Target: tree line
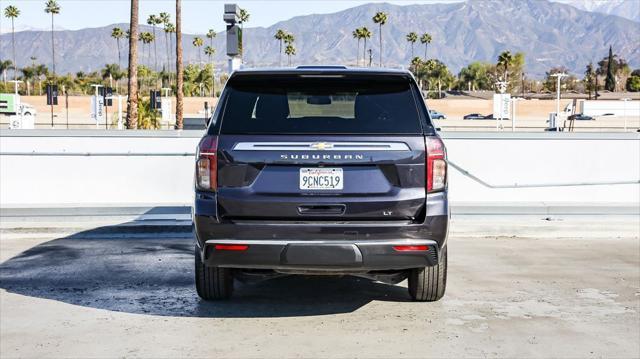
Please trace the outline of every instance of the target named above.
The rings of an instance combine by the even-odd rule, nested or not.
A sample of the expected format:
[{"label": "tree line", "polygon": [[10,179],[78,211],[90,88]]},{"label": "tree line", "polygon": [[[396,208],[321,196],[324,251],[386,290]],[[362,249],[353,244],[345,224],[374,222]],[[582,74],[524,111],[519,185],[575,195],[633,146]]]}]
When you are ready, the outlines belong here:
[{"label": "tree line", "polygon": [[[152,31],[139,32],[138,25],[139,0],[131,0],[130,29],[112,28],[111,35],[117,45],[118,63],[107,64],[99,71],[61,75],[56,74],[55,39],[54,27],[55,15],[60,14],[61,8],[56,0],[47,0],[44,4],[44,11],[51,16],[51,72],[47,66],[37,63],[35,57],[30,57],[32,63],[20,66],[16,61],[15,36],[15,21],[20,15],[20,10],[14,4],[4,8],[4,16],[11,20],[12,48],[12,59],[0,59],[0,71],[3,79],[0,90],[7,92],[13,90],[13,85],[9,84],[7,72],[13,70],[13,79],[25,81],[23,93],[41,95],[44,83],[53,83],[63,86],[70,94],[90,94],[92,84],[106,84],[116,88],[118,93],[135,94],[128,98],[127,127],[137,128],[138,97],[149,90],[164,87],[171,88],[177,97],[176,126],[182,128],[182,96],[217,96],[216,84],[224,84],[228,75],[224,74],[216,81],[213,57],[216,51],[212,43],[217,34],[212,28],[202,37],[196,35],[191,44],[197,49],[198,63],[184,66],[182,52],[181,15],[181,0],[175,0],[176,10],[176,24],[172,23],[170,14],[164,12],[148,16],[146,23],[152,27]],[[505,51],[501,52],[494,63],[474,61],[454,75],[444,63],[436,58],[428,58],[428,49],[434,38],[430,33],[412,31],[404,36],[409,45],[411,62],[407,65],[429,97],[441,97],[444,90],[472,91],[495,90],[497,82],[506,81],[508,91],[514,93],[555,91],[556,81],[552,75],[559,72],[570,72],[564,67],[552,67],[542,81],[525,77],[525,53]],[[632,71],[625,59],[615,54],[611,47],[608,55],[594,65],[590,62],[581,78],[572,74],[563,80],[563,90],[597,94],[598,90],[619,91],[640,91],[640,70]],[[373,50],[366,45],[374,36],[373,31],[365,26],[354,28],[352,35],[357,45],[356,66],[373,66]],[[287,55],[287,63],[290,67],[296,52],[294,33],[278,28],[273,37],[279,44],[279,65],[283,66],[282,55]],[[371,20],[378,29],[379,53],[377,66],[384,66],[382,28],[390,21],[386,12],[376,12]],[[126,70],[122,65],[122,50],[124,41],[128,41],[129,58]],[[423,57],[415,56],[415,46],[418,41],[425,47]],[[250,15],[245,9],[241,9],[240,26],[249,21]],[[166,53],[158,56],[157,41],[164,41]],[[163,40],[158,40],[158,30],[164,33]],[[138,53],[138,42],[142,45],[140,57]],[[124,88],[123,80],[127,80],[126,92]],[[207,57],[208,62],[203,62],[202,55]]]},{"label": "tree line", "polygon": [[[111,29],[111,36],[116,42],[118,56],[117,63],[105,64],[103,69],[87,73],[80,71],[73,74],[58,75],[54,67],[56,62],[55,51],[54,15],[60,14],[62,7],[54,0],[46,0],[44,11],[51,15],[51,42],[52,46],[51,69],[45,65],[36,63],[36,58],[32,56],[30,64],[18,64],[16,60],[15,33],[15,22],[21,14],[18,6],[10,5],[4,9],[3,15],[11,21],[12,55],[10,59],[0,59],[0,72],[2,79],[0,86],[0,92],[13,92],[15,86],[9,83],[7,73],[13,69],[13,79],[25,82],[20,91],[24,95],[42,94],[44,84],[56,84],[66,94],[92,94],[92,84],[100,84],[112,87],[120,94],[133,94],[128,97],[127,128],[138,128],[137,122],[146,123],[153,127],[157,121],[140,118],[139,114],[148,113],[139,105],[146,100],[145,93],[162,88],[171,88],[177,97],[177,107],[176,122],[178,128],[182,128],[182,96],[217,96],[216,83],[226,83],[227,74],[222,74],[216,82],[214,57],[216,50],[213,45],[213,40],[218,34],[211,28],[205,36],[209,40],[207,45],[202,37],[195,37],[192,44],[197,50],[199,63],[183,65],[180,15],[181,11],[181,0],[176,0],[176,24],[171,23],[171,14],[164,12],[150,15],[145,22],[152,27],[152,31],[140,32],[138,25],[139,0],[130,0],[131,9],[130,28],[126,30],[118,27]],[[127,68],[123,68],[122,62],[123,44],[126,40],[129,44],[129,56]],[[164,33],[165,54],[158,55],[159,29],[159,25]],[[240,23],[243,27],[251,16],[245,9],[241,9]],[[209,57],[207,63],[202,61],[202,55]],[[120,80],[127,80],[126,90]],[[138,51],[138,42],[142,46],[140,55]],[[176,69],[171,70],[173,63]],[[149,115],[156,116],[152,111]]]}]

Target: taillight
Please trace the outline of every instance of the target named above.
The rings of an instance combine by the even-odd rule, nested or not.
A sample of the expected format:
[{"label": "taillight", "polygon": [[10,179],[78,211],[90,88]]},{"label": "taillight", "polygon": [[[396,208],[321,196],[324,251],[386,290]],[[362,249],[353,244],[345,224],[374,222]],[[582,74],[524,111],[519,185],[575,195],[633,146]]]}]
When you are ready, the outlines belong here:
[{"label": "taillight", "polygon": [[237,251],[244,251],[248,249],[250,247],[247,245],[232,245],[216,244],[214,248],[217,250]]},{"label": "taillight", "polygon": [[433,136],[431,137],[426,137],[426,147],[427,151],[426,164],[426,181],[427,183],[426,188],[428,193],[443,190],[446,185],[446,175],[447,165],[445,157],[445,149],[444,144],[440,138]]},{"label": "taillight", "polygon": [[196,185],[199,190],[211,191],[215,191],[217,187],[217,137],[213,136],[206,136],[199,142],[198,153],[198,158],[196,164]]},{"label": "taillight", "polygon": [[393,250],[403,252],[406,251],[428,251],[429,247],[426,245],[399,245],[397,246],[393,246]]}]

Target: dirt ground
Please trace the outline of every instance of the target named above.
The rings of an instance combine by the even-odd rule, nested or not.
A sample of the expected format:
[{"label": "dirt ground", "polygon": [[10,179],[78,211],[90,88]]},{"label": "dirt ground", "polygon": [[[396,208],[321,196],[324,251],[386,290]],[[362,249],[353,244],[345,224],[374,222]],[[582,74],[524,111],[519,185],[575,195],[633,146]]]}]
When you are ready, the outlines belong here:
[{"label": "dirt ground", "polygon": [[[479,113],[486,115],[493,113],[493,104],[492,100],[470,98],[452,98],[427,101],[429,107],[447,115],[447,119],[436,121],[437,126],[444,131],[492,131],[496,129],[497,122],[493,120],[462,120],[463,116],[470,113]],[[547,122],[549,113],[556,111],[556,100],[531,100],[518,101],[516,109],[516,130],[521,131],[540,131],[549,126]],[[91,129],[96,127],[94,122],[89,118],[90,96],[71,96],[69,100],[69,117],[70,128],[78,128]],[[601,117],[593,121],[577,121],[575,125],[577,131],[621,131],[624,127],[625,119],[621,117]],[[35,106],[38,112],[36,123],[37,128],[51,128],[50,107],[46,106],[46,98],[42,96],[23,96],[22,101]],[[188,97],[185,101],[185,117],[199,118],[204,116],[204,103],[208,102],[209,106],[214,106],[217,100],[212,98]],[[65,107],[65,100],[61,96],[58,106],[54,107],[54,118],[55,128],[66,128],[67,115]],[[627,117],[627,126],[630,132],[640,128],[640,117]],[[109,116],[112,124],[116,122],[117,102],[109,109]],[[507,130],[511,131],[511,120],[505,120],[502,124]],[[573,100],[561,100],[561,109]],[[162,124],[162,128],[172,128],[173,122]],[[0,119],[0,126],[4,127],[8,120]],[[175,112],[175,98],[172,105]]]},{"label": "dirt ground", "polygon": [[193,285],[193,243],[191,237],[168,233],[149,233],[142,235],[95,234],[90,230],[73,235],[24,229],[0,234],[0,358],[29,357],[167,357],[281,358],[308,357],[363,358],[471,357],[498,358],[636,358],[640,356],[640,253],[638,238],[599,238],[581,239],[556,238],[450,237],[448,286],[446,296],[437,303],[410,303],[405,283],[389,285],[351,277],[287,277],[258,283],[239,285],[232,301],[209,303],[198,300]]},{"label": "dirt ground", "polygon": [[[96,128],[96,122],[91,120],[90,116],[91,96],[70,96],[68,99],[68,121],[71,129],[92,129]],[[36,128],[51,128],[51,107],[46,105],[46,96],[21,96],[21,101],[29,104],[35,107],[38,112],[36,119]],[[199,97],[185,97],[184,109],[185,117],[204,117],[204,103],[207,101],[209,106],[214,106],[218,99]],[[54,106],[54,127],[58,129],[62,129],[66,128],[67,118],[67,110],[64,97],[59,97],[59,102],[58,106]],[[112,106],[107,109],[110,124],[117,123],[117,118],[118,104],[115,98]],[[163,128],[171,128],[175,121],[171,121],[168,127],[166,123],[161,124]],[[4,127],[8,120],[0,118],[0,126]],[[123,98],[123,112],[126,112],[126,99]],[[175,112],[175,97],[172,103],[172,111]],[[100,128],[104,128],[104,120],[100,120]],[[110,128],[114,128],[115,126],[110,125]]]}]

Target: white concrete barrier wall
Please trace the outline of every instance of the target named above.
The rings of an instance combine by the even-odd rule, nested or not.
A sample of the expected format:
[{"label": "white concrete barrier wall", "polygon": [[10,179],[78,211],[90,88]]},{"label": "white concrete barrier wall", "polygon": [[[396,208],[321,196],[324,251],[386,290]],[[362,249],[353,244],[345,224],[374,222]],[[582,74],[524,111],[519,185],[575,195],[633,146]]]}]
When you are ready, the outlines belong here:
[{"label": "white concrete barrier wall", "polygon": [[640,206],[640,136],[636,134],[525,133],[521,134],[505,133],[488,134],[470,133],[444,133],[450,164],[450,198],[453,204],[516,204],[540,206],[557,204],[580,205],[613,205]]},{"label": "white concrete barrier wall", "polygon": [[[1,130],[0,135],[0,208],[14,208],[128,206],[189,206],[192,200],[193,156],[202,132],[196,131],[170,132],[137,132]],[[450,161],[449,180],[451,205],[485,207],[507,205],[534,207],[555,205],[584,206],[622,206],[630,208],[640,207],[640,135],[636,133],[619,134],[563,133],[443,133]]]}]

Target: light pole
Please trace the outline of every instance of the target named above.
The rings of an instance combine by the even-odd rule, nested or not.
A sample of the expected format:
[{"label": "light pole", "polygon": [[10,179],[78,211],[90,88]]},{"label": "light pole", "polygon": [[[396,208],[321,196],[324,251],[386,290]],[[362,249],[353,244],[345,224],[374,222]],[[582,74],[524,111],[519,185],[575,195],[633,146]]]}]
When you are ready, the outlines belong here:
[{"label": "light pole", "polygon": [[559,125],[558,127],[560,112],[560,100],[561,92],[560,90],[561,78],[569,76],[565,73],[556,73],[551,75],[551,77],[556,77],[557,79],[557,95],[556,108],[556,112],[554,124],[556,129],[557,132],[559,127]]},{"label": "light pole", "polygon": [[241,62],[240,56],[242,53],[242,29],[238,25],[240,18],[240,7],[235,4],[224,4],[224,11],[223,20],[227,23],[226,30],[226,34],[228,62],[229,74],[240,68]]}]

